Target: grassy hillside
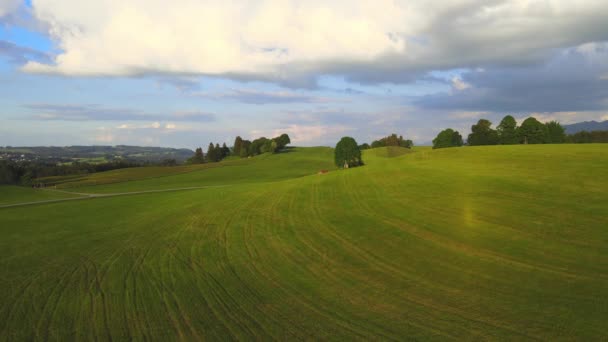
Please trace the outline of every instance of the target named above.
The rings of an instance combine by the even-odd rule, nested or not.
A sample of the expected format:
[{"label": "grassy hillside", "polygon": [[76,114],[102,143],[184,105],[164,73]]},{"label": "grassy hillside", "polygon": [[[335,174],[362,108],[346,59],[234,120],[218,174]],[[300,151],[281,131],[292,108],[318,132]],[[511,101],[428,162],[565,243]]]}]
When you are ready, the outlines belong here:
[{"label": "grassy hillside", "polygon": [[384,151],[365,151],[366,166],[319,175],[314,171],[331,165],[331,150],[316,149],[240,161],[236,165],[139,181],[129,181],[85,188],[91,190],[143,189],[196,184],[235,184],[227,187],[93,199],[0,210],[0,339],[114,339],[317,339],[340,340],[367,339],[487,339],[598,340],[607,339],[608,297],[608,149],[599,145],[523,145],[427,150],[386,158]]},{"label": "grassy hillside", "polygon": [[97,193],[111,193],[129,191],[136,191],[212,185],[222,185],[274,181],[295,178],[315,174],[324,169],[335,169],[333,162],[333,149],[325,147],[293,148],[285,152],[274,155],[265,154],[251,158],[240,158],[232,159],[219,163],[212,163],[173,167],[154,167],[123,169],[89,175],[81,178],[60,180],[59,188],[70,191]]},{"label": "grassy hillside", "polygon": [[5,205],[28,202],[51,200],[69,198],[80,197],[79,195],[38,189],[34,189],[26,187],[10,186],[0,186],[0,206]]}]

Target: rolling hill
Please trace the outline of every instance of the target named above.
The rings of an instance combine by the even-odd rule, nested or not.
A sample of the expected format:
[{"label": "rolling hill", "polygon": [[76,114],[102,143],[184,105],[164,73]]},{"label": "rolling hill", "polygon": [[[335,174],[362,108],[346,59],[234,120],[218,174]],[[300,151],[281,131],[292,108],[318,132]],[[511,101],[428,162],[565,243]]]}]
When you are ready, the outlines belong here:
[{"label": "rolling hill", "polygon": [[[364,151],[365,167],[335,170],[330,148],[299,148],[289,152],[193,167],[123,169],[60,182],[61,191],[112,196],[0,209],[0,340],[176,340],[225,339],[424,340],[602,340],[608,338],[608,215],[608,149],[598,144],[580,145],[526,145],[403,150],[376,149]],[[175,189],[195,186],[210,187],[169,192],[120,195],[125,192]]]},{"label": "rolling hill", "polygon": [[567,134],[574,134],[583,131],[589,131],[587,132],[595,131],[599,131],[608,130],[608,120],[599,122],[595,121],[588,121],[571,124],[567,125],[563,125],[564,129]]}]

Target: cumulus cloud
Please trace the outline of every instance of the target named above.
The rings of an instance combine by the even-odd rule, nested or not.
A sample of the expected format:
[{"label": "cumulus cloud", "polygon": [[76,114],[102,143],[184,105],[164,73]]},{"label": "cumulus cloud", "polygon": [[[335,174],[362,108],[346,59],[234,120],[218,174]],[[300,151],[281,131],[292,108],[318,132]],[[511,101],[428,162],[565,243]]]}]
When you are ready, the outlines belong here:
[{"label": "cumulus cloud", "polygon": [[1,18],[10,14],[14,12],[18,9],[21,2],[20,0],[0,0],[0,18]]},{"label": "cumulus cloud", "polygon": [[428,70],[493,65],[529,64],[544,59],[555,48],[569,47],[595,41],[608,40],[608,2],[601,0],[573,1],[496,0],[424,1],[399,1],[387,0],[365,1],[280,0],[231,2],[219,1],[176,0],[169,4],[162,0],[152,0],[76,2],[69,0],[33,0],[33,10],[36,18],[49,27],[49,33],[63,51],[50,63],[30,61],[22,68],[30,72],[57,73],[71,75],[132,75],[151,73],[219,75],[237,78],[271,80],[293,87],[310,87],[316,74],[341,74],[354,82],[409,82]]}]

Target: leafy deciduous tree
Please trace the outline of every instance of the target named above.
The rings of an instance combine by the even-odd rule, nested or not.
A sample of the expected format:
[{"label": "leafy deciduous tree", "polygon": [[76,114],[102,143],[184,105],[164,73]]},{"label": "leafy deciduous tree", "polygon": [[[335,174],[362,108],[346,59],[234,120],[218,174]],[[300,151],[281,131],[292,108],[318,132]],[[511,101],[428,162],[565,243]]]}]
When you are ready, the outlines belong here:
[{"label": "leafy deciduous tree", "polygon": [[540,122],[534,117],[530,117],[523,121],[521,125],[517,131],[517,135],[520,143],[527,144],[542,144],[548,142],[548,137],[547,126]]},{"label": "leafy deciduous tree", "polygon": [[433,149],[463,146],[463,141],[462,137],[459,132],[449,128],[440,132],[434,140],[433,138]]},{"label": "leafy deciduous tree", "polygon": [[484,119],[480,119],[477,124],[471,126],[472,133],[468,135],[467,143],[472,146],[477,145],[493,145],[497,144],[498,140],[498,136],[496,131],[491,128],[492,123],[488,120]]},{"label": "leafy deciduous tree", "polygon": [[551,121],[545,124],[547,129],[547,142],[550,143],[564,143],[566,139],[566,135],[564,129],[559,122],[555,121]]},{"label": "leafy deciduous tree", "polygon": [[506,145],[511,144],[518,144],[517,129],[517,124],[515,119],[511,115],[507,115],[502,119],[500,123],[497,127],[498,143]]},{"label": "leafy deciduous tree", "polygon": [[335,164],[339,167],[352,167],[356,166],[363,165],[363,162],[361,158],[361,152],[357,143],[354,138],[350,137],[343,137],[337,144],[335,150]]}]

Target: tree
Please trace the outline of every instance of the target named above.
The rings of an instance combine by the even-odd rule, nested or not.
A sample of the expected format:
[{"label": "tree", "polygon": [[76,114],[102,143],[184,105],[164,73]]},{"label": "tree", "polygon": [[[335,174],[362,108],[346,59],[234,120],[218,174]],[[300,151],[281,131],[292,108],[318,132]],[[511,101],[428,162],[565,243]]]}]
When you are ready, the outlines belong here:
[{"label": "tree", "polygon": [[480,119],[477,124],[471,126],[472,133],[468,137],[467,141],[469,145],[493,145],[497,144],[498,140],[498,136],[496,131],[491,128],[492,123],[488,120],[484,119]]},{"label": "tree", "polygon": [[243,140],[241,145],[241,149],[239,155],[241,157],[247,157],[251,155],[250,153],[252,142],[248,140]]},{"label": "tree", "polygon": [[363,165],[363,162],[361,158],[361,152],[355,139],[351,137],[343,137],[338,143],[335,148],[335,164],[339,167],[345,167],[345,168]]},{"label": "tree", "polygon": [[287,145],[291,143],[290,138],[286,133],[282,134],[277,138],[272,139],[275,140],[277,145],[277,147],[279,150],[284,148]]},{"label": "tree", "polygon": [[208,144],[207,159],[209,162],[213,162],[217,161],[217,153],[215,147],[213,143]]},{"label": "tree", "polygon": [[364,150],[369,149],[371,148],[369,144],[368,143],[364,143],[361,145],[359,145],[360,150]]},{"label": "tree", "polygon": [[459,132],[449,128],[440,132],[434,140],[433,138],[433,149],[463,146],[463,141],[462,137]]},{"label": "tree", "polygon": [[228,148],[225,142],[224,142],[221,148],[222,154],[222,159],[230,155],[230,148]]},{"label": "tree", "polygon": [[279,150],[277,142],[273,139],[270,144],[270,148],[269,152],[274,153],[275,153]]},{"label": "tree", "polygon": [[400,141],[400,146],[403,147],[410,149],[413,147],[413,141],[408,139],[406,140],[404,140]]},{"label": "tree", "polygon": [[240,156],[242,147],[243,139],[239,136],[238,135],[235,139],[233,153],[238,156]]},{"label": "tree", "polygon": [[198,147],[197,149],[196,147],[195,153],[192,157],[187,160],[188,163],[193,164],[197,164],[204,163],[204,155],[202,149],[203,148]]},{"label": "tree", "polygon": [[266,147],[265,147],[268,143],[268,139],[264,137],[260,137],[262,138],[255,139],[251,144],[249,148],[249,156],[253,156],[266,152]]},{"label": "tree", "polygon": [[547,123],[546,123],[548,143],[564,143],[566,139],[566,135],[564,129],[559,122],[555,121],[551,121]]},{"label": "tree", "polygon": [[548,142],[548,137],[547,126],[546,126],[533,117],[530,117],[523,121],[523,122],[517,131],[517,135],[520,143],[527,144],[542,144]]},{"label": "tree", "polygon": [[502,119],[500,123],[497,127],[498,143],[506,145],[511,144],[518,144],[517,129],[517,124],[515,119],[511,115],[507,115]]},{"label": "tree", "polygon": [[386,146],[384,141],[378,140],[376,140],[372,142],[371,147],[374,148],[382,147]]}]

